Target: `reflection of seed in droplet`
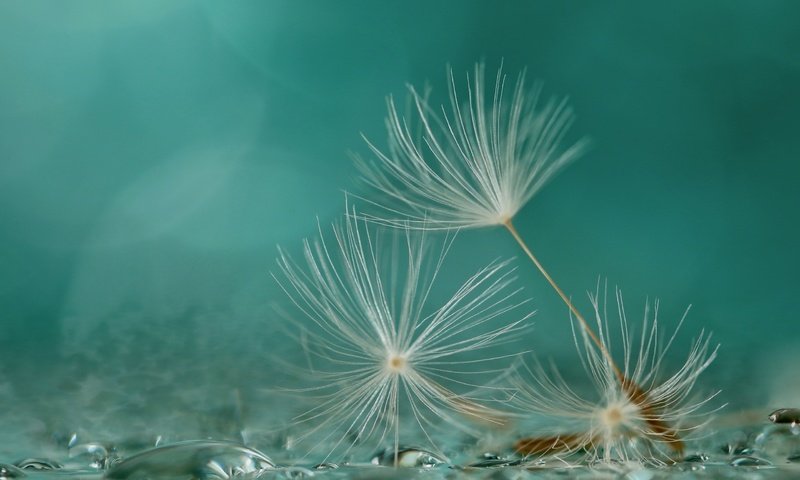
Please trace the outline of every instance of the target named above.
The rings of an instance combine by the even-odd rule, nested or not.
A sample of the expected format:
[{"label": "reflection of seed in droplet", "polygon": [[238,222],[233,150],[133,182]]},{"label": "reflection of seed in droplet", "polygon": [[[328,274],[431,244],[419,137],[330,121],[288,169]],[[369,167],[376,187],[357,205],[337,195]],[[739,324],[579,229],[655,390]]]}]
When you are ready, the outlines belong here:
[{"label": "reflection of seed in droplet", "polygon": [[326,470],[337,469],[341,466],[335,463],[322,463],[314,466],[313,469],[318,470]]},{"label": "reflection of seed in droplet", "polygon": [[787,461],[793,463],[800,463],[800,454],[797,454],[787,457]]},{"label": "reflection of seed in droplet", "polygon": [[770,466],[773,464],[766,460],[751,456],[742,455],[735,457],[731,460],[730,465],[736,467],[755,467]]},{"label": "reflection of seed in droplet", "polygon": [[[397,467],[406,467],[431,468],[446,463],[446,461],[431,452],[411,447],[402,447],[397,450]],[[387,448],[373,455],[371,463],[375,465],[390,466],[395,466],[395,448]]]},{"label": "reflection of seed in droplet", "polygon": [[61,469],[62,465],[58,462],[47,459],[35,458],[29,458],[16,462],[16,466],[23,470],[30,470],[47,471]]},{"label": "reflection of seed in droplet", "polygon": [[796,408],[784,408],[773,411],[768,417],[771,422],[781,424],[800,424],[800,409]]},{"label": "reflection of seed in droplet", "polygon": [[131,479],[181,477],[189,477],[203,479],[214,479],[227,478],[260,472],[264,470],[276,468],[274,463],[264,454],[256,450],[233,443],[218,441],[188,441],[157,447],[125,459],[110,468],[106,474],[107,479]]},{"label": "reflection of seed in droplet", "polygon": [[0,479],[22,478],[27,476],[22,470],[17,467],[13,465],[0,463]]}]

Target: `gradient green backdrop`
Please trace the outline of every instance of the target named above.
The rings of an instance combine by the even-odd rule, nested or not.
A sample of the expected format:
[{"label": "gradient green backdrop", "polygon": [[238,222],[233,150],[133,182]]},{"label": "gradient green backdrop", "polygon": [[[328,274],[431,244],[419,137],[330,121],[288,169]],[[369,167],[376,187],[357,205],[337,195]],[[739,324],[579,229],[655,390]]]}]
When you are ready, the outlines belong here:
[{"label": "gradient green backdrop", "polygon": [[[703,326],[724,346],[706,388],[724,387],[725,400],[736,405],[800,401],[795,372],[800,358],[798,317],[800,217],[800,120],[800,3],[788,1],[667,2],[413,1],[5,1],[0,6],[0,372],[18,391],[43,396],[62,382],[54,368],[70,350],[94,350],[126,322],[159,324],[211,364],[229,362],[235,383],[253,369],[269,372],[280,322],[271,304],[284,302],[270,275],[278,243],[296,252],[303,237],[315,234],[315,215],[325,226],[343,213],[343,190],[360,191],[349,151],[367,153],[360,132],[382,144],[386,95],[403,95],[405,82],[430,84],[442,94],[447,63],[464,73],[481,59],[493,70],[502,61],[511,75],[526,67],[529,79],[543,79],[546,93],[568,95],[578,115],[571,137],[591,136],[594,149],[545,188],[518,217],[518,226],[559,282],[581,302],[600,276],[623,289],[631,319],[638,319],[646,296],[662,298],[662,319],[670,325],[693,303],[676,357]],[[520,258],[519,280],[539,311],[524,348],[572,359],[566,310],[538,275]],[[521,255],[511,238],[497,230],[466,231],[457,241],[444,281],[457,281],[493,258]]]}]

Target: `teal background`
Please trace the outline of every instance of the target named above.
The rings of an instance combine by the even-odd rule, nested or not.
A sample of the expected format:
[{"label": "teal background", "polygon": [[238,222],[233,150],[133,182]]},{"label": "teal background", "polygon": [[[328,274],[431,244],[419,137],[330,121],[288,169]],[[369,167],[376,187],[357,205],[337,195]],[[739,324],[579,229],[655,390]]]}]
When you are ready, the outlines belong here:
[{"label": "teal background", "polygon": [[[548,94],[568,95],[578,115],[571,138],[592,137],[593,150],[550,183],[517,217],[517,226],[563,287],[581,302],[600,276],[624,290],[630,320],[639,318],[645,297],[662,299],[662,319],[671,326],[688,304],[694,305],[674,353],[679,358],[699,328],[712,329],[723,350],[703,389],[721,388],[732,407],[800,402],[794,370],[800,354],[798,319],[800,206],[800,123],[800,3],[774,1],[684,2],[303,1],[130,1],[5,1],[0,4],[0,372],[9,395],[27,399],[31,416],[39,415],[34,401],[78,388],[65,379],[86,377],[105,364],[105,379],[140,369],[147,358],[165,373],[181,362],[206,367],[210,380],[227,386],[267,382],[280,376],[271,355],[296,356],[298,348],[276,339],[284,322],[273,310],[285,303],[271,276],[278,243],[297,253],[302,239],[338,218],[344,210],[343,190],[362,192],[348,151],[368,153],[359,132],[382,144],[386,95],[403,96],[405,83],[430,83],[443,102],[446,64],[463,73],[483,59],[491,72],[502,62],[511,75],[526,67],[529,79],[542,79]],[[474,230],[460,235],[442,282],[449,286],[494,258],[518,257],[520,282],[540,313],[523,348],[564,359],[573,359],[566,310],[502,230]],[[93,359],[64,368],[79,353]]]}]

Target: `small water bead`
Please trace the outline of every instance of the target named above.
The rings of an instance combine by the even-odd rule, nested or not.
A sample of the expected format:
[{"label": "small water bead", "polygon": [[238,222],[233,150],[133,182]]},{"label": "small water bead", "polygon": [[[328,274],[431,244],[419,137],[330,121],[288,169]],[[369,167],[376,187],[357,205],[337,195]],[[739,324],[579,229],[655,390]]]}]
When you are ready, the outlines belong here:
[{"label": "small water bead", "polygon": [[684,471],[698,471],[705,470],[705,463],[709,461],[709,456],[704,453],[697,453],[686,456],[681,462],[675,465],[681,470]]},{"label": "small water bead", "polygon": [[745,440],[738,440],[736,441],[732,441],[721,447],[722,453],[729,455],[748,455],[754,453],[753,447]]},{"label": "small water bead", "polygon": [[287,467],[283,469],[283,473],[285,478],[290,479],[300,479],[309,478],[315,476],[315,472],[309,469],[302,467],[298,467]]},{"label": "small water bead", "polygon": [[26,477],[26,473],[19,468],[13,465],[0,463],[0,479],[21,478]]},{"label": "small water bead", "polygon": [[490,468],[497,467],[518,466],[522,464],[522,459],[509,459],[496,456],[493,458],[485,458],[477,462],[467,465],[467,467],[478,468]]},{"label": "small water bead", "polygon": [[772,463],[766,460],[759,458],[751,456],[745,455],[739,455],[731,459],[730,465],[736,467],[763,467],[772,466]]},{"label": "small water bead", "polygon": [[258,473],[276,468],[274,463],[264,454],[248,447],[229,442],[215,441],[188,441],[153,448],[123,460],[112,467],[106,474],[106,478],[115,479],[145,479],[179,477],[188,477],[200,479],[225,479]]},{"label": "small water bead", "polygon": [[[412,447],[402,447],[397,450],[397,467],[430,468],[446,463],[445,460],[430,452]],[[389,466],[395,466],[395,448],[387,448],[374,455],[370,462],[374,465]]]},{"label": "small water bead", "polygon": [[341,468],[338,464],[334,463],[322,463],[316,465],[312,468],[315,470],[329,470]]},{"label": "small water bead", "polygon": [[40,458],[28,458],[15,463],[17,467],[23,470],[50,471],[60,469],[64,466],[56,461]]},{"label": "small water bead", "polygon": [[704,463],[709,460],[709,456],[704,453],[698,453],[696,454],[689,455],[682,460],[682,461],[686,463]]}]

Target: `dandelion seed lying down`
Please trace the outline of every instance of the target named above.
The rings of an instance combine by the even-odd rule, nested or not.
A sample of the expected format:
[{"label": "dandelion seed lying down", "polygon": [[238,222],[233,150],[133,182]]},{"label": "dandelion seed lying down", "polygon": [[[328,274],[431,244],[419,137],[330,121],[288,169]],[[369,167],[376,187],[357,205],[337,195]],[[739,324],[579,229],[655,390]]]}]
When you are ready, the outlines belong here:
[{"label": "dandelion seed lying down", "polygon": [[333,240],[325,238],[320,229],[320,240],[305,243],[303,262],[297,263],[282,251],[278,261],[282,276],[278,279],[286,293],[312,323],[309,351],[318,361],[310,375],[322,385],[304,391],[317,394],[318,405],[296,418],[297,423],[314,424],[301,439],[320,433],[321,443],[333,443],[332,451],[352,448],[356,442],[370,442],[371,448],[378,447],[388,436],[393,436],[395,464],[400,441],[401,413],[407,413],[402,425],[414,424],[430,446],[437,449],[429,433],[435,419],[467,431],[471,431],[461,415],[497,422],[502,421],[498,413],[466,394],[453,392],[453,385],[474,389],[474,381],[463,380],[464,376],[487,373],[481,365],[507,356],[476,358],[475,354],[509,340],[511,334],[524,328],[530,313],[511,323],[496,324],[503,315],[526,303],[515,299],[519,290],[512,289],[512,269],[507,268],[507,262],[493,263],[474,274],[441,307],[429,308],[428,298],[453,237],[448,235],[437,255],[424,234],[406,229],[395,235],[388,249],[371,229],[352,215],[333,228]]},{"label": "dandelion seed lying down", "polygon": [[[710,336],[701,331],[682,366],[665,380],[662,376],[662,363],[683,322],[685,314],[665,345],[658,324],[658,301],[651,315],[650,308],[646,304],[641,336],[638,342],[631,336],[623,305],[622,295],[617,289],[616,296],[623,364],[623,381],[617,374],[606,356],[599,353],[584,331],[574,337],[583,368],[591,378],[599,397],[595,400],[587,400],[570,387],[554,366],[549,374],[538,361],[524,368],[525,374],[514,375],[514,384],[518,391],[513,403],[524,413],[546,415],[559,425],[550,435],[525,438],[516,443],[516,450],[525,455],[542,455],[586,451],[591,460],[609,461],[614,460],[666,461],[674,454],[683,453],[685,436],[703,425],[710,412],[705,407],[716,394],[690,401],[689,396],[699,376],[716,358],[717,347],[710,344]],[[605,310],[596,293],[590,297],[594,311],[599,336],[607,352],[611,353],[611,335]]]}]

